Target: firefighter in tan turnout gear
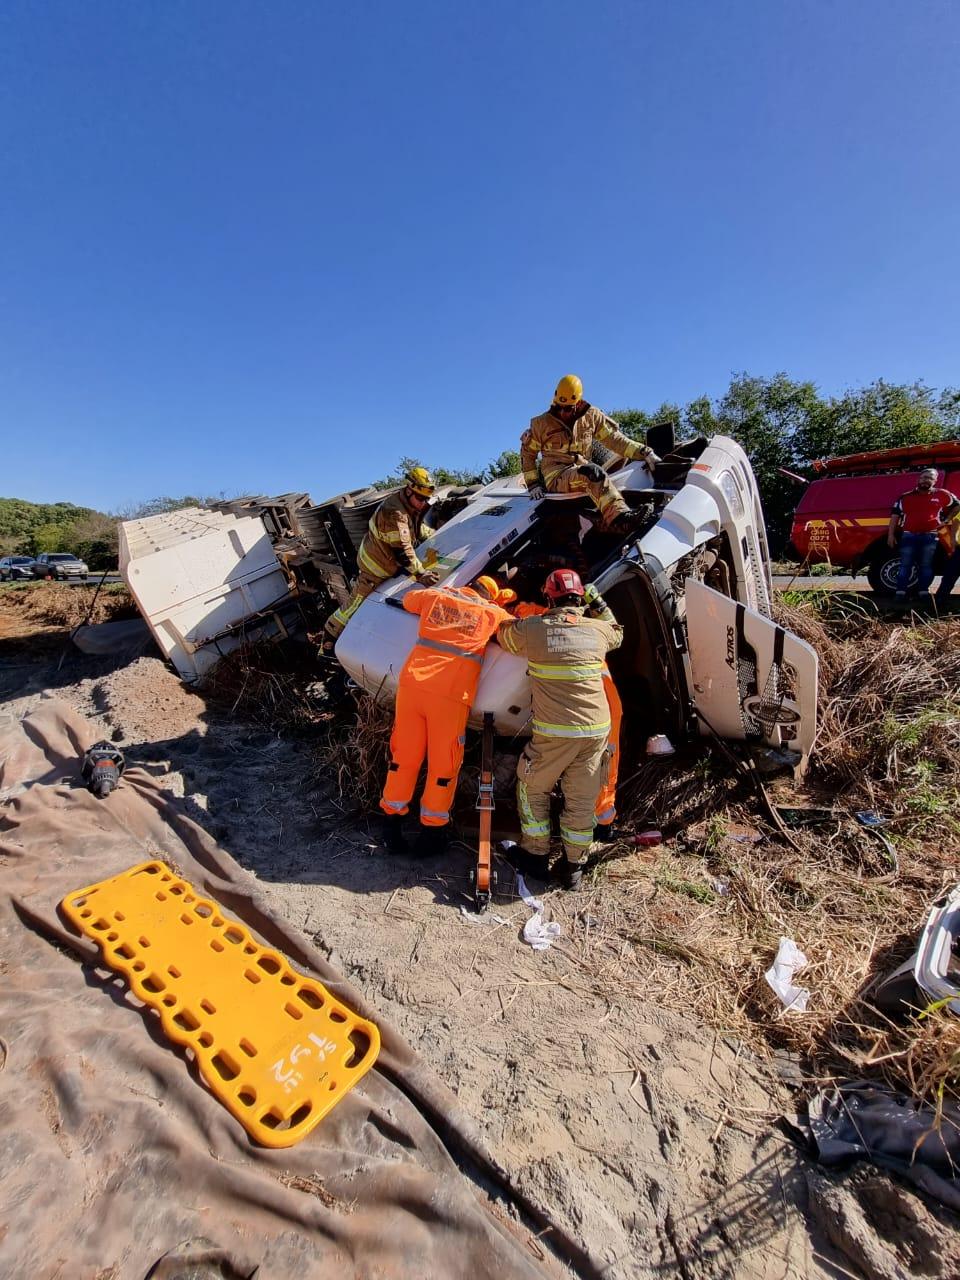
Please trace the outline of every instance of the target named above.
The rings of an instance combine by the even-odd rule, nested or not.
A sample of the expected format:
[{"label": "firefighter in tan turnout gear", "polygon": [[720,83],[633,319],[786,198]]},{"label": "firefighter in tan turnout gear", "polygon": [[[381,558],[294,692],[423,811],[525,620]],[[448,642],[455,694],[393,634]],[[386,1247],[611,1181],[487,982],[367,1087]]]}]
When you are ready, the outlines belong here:
[{"label": "firefighter in tan turnout gear", "polygon": [[575,375],[566,375],[559,382],[549,411],[532,419],[529,428],[521,438],[521,469],[531,498],[540,499],[543,495],[541,481],[549,493],[588,493],[600,511],[601,528],[617,533],[629,531],[633,515],[623,498],[602,467],[590,460],[594,441],[628,460],[642,458],[651,469],[660,458],[643,443],[630,439],[621,432],[617,423],[599,409],[582,399],[582,381]]},{"label": "firefighter in tan turnout gear", "polygon": [[596,803],[609,765],[608,744],[612,722],[603,679],[606,653],[620,646],[623,630],[594,588],[589,606],[580,576],[570,568],[551,572],[543,588],[550,605],[546,613],[502,624],[496,635],[503,650],[526,657],[532,690],[532,736],[518,763],[517,799],[522,835],[520,856],[514,858],[520,870],[546,880],[548,874],[550,841],[550,796],[557,782],[561,783],[564,801],[559,823],[565,858],[561,879],[566,888],[578,889],[593,836]]},{"label": "firefighter in tan turnout gear", "polygon": [[417,557],[415,546],[424,538],[423,523],[435,486],[432,476],[424,467],[416,466],[407,471],[405,487],[382,502],[372,516],[358,553],[358,574],[350,600],[334,612],[326,622],[322,654],[332,657],[336,641],[362,602],[385,581],[404,571],[423,586],[433,587],[440,577],[437,572],[424,566]]}]

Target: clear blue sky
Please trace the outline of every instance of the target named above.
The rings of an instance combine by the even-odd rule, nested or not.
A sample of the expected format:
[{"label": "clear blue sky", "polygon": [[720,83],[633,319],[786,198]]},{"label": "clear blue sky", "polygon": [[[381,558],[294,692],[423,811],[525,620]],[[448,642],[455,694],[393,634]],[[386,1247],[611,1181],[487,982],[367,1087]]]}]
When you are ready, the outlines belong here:
[{"label": "clear blue sky", "polygon": [[42,501],[69,500],[109,509],[161,494],[309,491],[318,499],[389,472],[402,453],[453,466],[480,464],[511,446],[564,371],[581,373],[587,398],[609,409],[722,393],[733,370],[811,378],[827,393],[882,377],[941,385],[960,383],[960,4],[950,0],[728,0],[441,2],[242,0],[3,0],[0,28],[0,493]]}]

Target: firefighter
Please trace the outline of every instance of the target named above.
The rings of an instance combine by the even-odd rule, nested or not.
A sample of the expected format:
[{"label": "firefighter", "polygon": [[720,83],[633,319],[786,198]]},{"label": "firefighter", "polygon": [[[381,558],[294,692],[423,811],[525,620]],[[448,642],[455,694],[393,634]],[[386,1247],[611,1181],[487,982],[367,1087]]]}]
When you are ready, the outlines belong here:
[{"label": "firefighter", "polygon": [[[611,726],[607,743],[608,761],[606,775],[596,802],[594,839],[601,843],[608,843],[615,838],[616,800],[616,790],[619,767],[620,737],[622,718],[622,703],[608,666],[604,661],[602,672],[603,686],[610,714]],[[586,616],[601,616],[610,621],[614,620],[611,613],[607,619],[608,611],[595,587],[589,584],[585,588]],[[516,619],[544,615],[548,610],[547,606],[522,601],[510,610]]]},{"label": "firefighter", "polygon": [[443,852],[446,844],[446,831],[463,755],[467,722],[479,679],[486,645],[509,615],[499,602],[515,599],[513,591],[502,591],[493,577],[479,577],[472,588],[444,587],[407,592],[402,601],[404,609],[419,616],[418,638],[399,676],[388,771],[380,803],[384,818],[385,842],[390,852],[399,853],[405,849],[401,826],[410,804],[424,758],[428,766],[420,806],[421,832],[414,851],[422,856]]},{"label": "firefighter", "polygon": [[651,470],[659,458],[649,447],[624,435],[615,421],[582,399],[582,381],[575,375],[566,375],[558,383],[550,410],[532,419],[528,429],[521,438],[521,467],[530,498],[541,499],[545,493],[588,493],[600,511],[600,528],[616,533],[628,532],[635,521],[634,515],[602,467],[590,460],[595,441],[628,460],[642,458]]},{"label": "firefighter", "polygon": [[960,577],[960,510],[945,525],[943,530],[948,558],[935,598],[938,605],[943,606],[948,605],[953,590]]},{"label": "firefighter", "polygon": [[333,658],[336,641],[362,602],[385,581],[404,571],[426,588],[435,585],[440,577],[435,570],[426,568],[418,559],[415,548],[424,538],[424,520],[435,486],[432,474],[423,466],[412,466],[406,474],[404,487],[384,500],[371,517],[358,553],[358,575],[349,601],[337,609],[326,622],[322,654]]},{"label": "firefighter", "polygon": [[597,617],[585,617],[585,591],[578,573],[564,568],[550,574],[543,589],[550,606],[545,614],[503,623],[496,636],[503,650],[527,657],[533,704],[532,735],[518,763],[517,797],[522,836],[518,867],[528,873],[546,880],[549,868],[550,828],[550,796],[558,780],[562,783],[564,800],[559,829],[565,854],[561,881],[567,889],[579,889],[583,867],[592,843],[597,802],[608,772],[611,717],[602,678],[607,652],[619,646],[624,632],[598,594],[593,597],[591,608]]},{"label": "firefighter", "polygon": [[960,503],[952,492],[937,486],[939,474],[934,466],[921,471],[915,488],[902,495],[893,505],[888,527],[888,545],[891,550],[896,550],[898,526],[902,531],[900,538],[900,563],[894,600],[905,603],[912,569],[917,568],[916,592],[920,601],[929,600],[929,589],[934,575],[933,564],[938,542],[938,529],[960,512]]}]

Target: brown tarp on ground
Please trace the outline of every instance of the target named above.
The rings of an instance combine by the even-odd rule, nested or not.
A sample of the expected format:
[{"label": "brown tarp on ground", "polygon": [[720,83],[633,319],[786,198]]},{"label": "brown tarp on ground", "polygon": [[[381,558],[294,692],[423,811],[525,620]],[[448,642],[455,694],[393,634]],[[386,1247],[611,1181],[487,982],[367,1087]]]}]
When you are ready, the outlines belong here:
[{"label": "brown tarp on ground", "polygon": [[[414,1052],[304,940],[268,913],[254,879],[218,848],[147,773],[133,767],[107,801],[96,800],[79,782],[79,758],[96,735],[80,716],[55,699],[45,699],[27,719],[0,725],[0,1170],[0,1276],[112,1280],[146,1277],[366,1278],[532,1280],[559,1273],[526,1228],[496,1217],[479,1185],[494,1190],[500,1176],[453,1097]],[[56,907],[67,893],[159,854],[201,891],[382,1028],[383,1046],[377,1065],[301,1144],[286,1150],[261,1149],[204,1086],[188,1054],[165,1039],[155,1016],[130,995],[123,980],[99,962],[99,950],[60,919]]]}]

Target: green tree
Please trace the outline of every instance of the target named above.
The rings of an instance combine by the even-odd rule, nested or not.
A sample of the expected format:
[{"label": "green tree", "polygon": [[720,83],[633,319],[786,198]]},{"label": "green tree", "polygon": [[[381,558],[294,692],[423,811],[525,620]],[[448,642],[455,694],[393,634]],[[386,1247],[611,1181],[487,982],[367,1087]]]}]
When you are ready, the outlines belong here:
[{"label": "green tree", "polygon": [[798,428],[794,440],[795,453],[800,466],[821,458],[911,445],[931,443],[960,436],[960,393],[949,388],[938,396],[921,382],[910,385],[893,384],[879,380],[863,388],[848,391],[819,405]]}]

